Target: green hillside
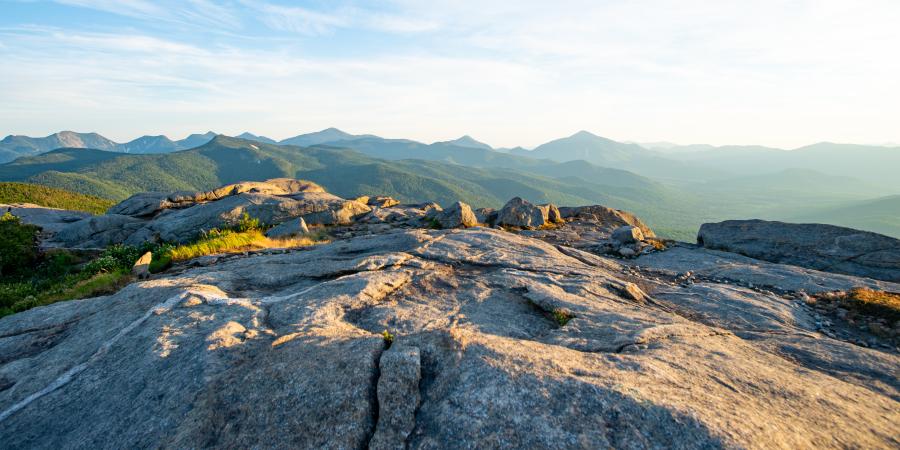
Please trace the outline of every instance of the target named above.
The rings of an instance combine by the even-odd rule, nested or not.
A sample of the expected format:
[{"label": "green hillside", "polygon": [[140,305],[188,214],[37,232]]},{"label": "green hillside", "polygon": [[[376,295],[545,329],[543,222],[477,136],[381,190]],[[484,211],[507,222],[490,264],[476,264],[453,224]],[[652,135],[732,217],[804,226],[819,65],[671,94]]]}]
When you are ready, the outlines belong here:
[{"label": "green hillside", "polygon": [[0,182],[0,203],[30,203],[48,207],[84,211],[96,214],[104,213],[113,204],[111,200],[30,183]]},{"label": "green hillside", "polygon": [[789,220],[799,222],[828,223],[852,228],[868,230],[894,237],[900,238],[900,195],[894,195],[822,210],[797,216],[790,217]]},{"label": "green hillside", "polygon": [[[650,220],[651,224],[675,237],[691,239],[703,216],[685,216],[684,211],[695,211],[686,200],[690,196],[628,172],[597,167],[586,163],[560,163],[516,157],[508,159],[517,168],[463,166],[439,160],[409,159],[386,161],[353,150],[330,147],[304,147],[274,145],[220,136],[207,144],[194,149],[164,154],[135,155],[80,149],[62,149],[0,165],[0,180],[37,183],[116,200],[144,191],[205,190],[229,183],[278,177],[297,177],[317,182],[333,193],[346,197],[362,195],[390,195],[404,202],[434,201],[445,205],[460,199],[475,206],[499,207],[511,197],[520,196],[534,202],[552,202],[563,205],[605,204],[612,207],[628,209]],[[466,159],[477,164],[479,155],[468,152]],[[448,150],[439,146],[430,149],[444,155]],[[486,161],[484,166],[493,166],[497,161]]]}]

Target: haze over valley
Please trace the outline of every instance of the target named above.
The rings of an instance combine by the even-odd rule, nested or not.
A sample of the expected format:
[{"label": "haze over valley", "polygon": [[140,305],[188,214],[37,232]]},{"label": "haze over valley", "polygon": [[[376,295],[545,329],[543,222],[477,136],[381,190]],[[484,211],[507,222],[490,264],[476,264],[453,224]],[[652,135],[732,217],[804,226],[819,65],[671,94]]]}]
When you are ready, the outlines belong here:
[{"label": "haze over valley", "polygon": [[[664,236],[691,241],[701,223],[732,218],[752,218],[829,223],[900,236],[900,218],[896,214],[900,182],[894,173],[900,165],[900,148],[824,143],[789,150],[750,146],[691,146],[682,151],[618,142],[583,131],[533,148],[496,149],[469,136],[428,144],[408,139],[389,139],[367,134],[356,135],[330,128],[277,141],[247,132],[232,139],[210,132],[193,134],[178,141],[162,136],[144,136],[125,143],[116,143],[96,133],[59,132],[46,137],[8,136],[0,142],[0,151],[12,159],[0,166],[0,181],[32,182],[118,201],[137,192],[212,188],[218,185],[250,179],[259,180],[282,176],[310,179],[345,197],[377,192],[408,202],[435,201],[448,204],[458,199],[480,206],[499,207],[511,195],[539,203],[578,204],[598,203],[637,212]],[[846,215],[835,211],[865,208],[868,214]]]}]

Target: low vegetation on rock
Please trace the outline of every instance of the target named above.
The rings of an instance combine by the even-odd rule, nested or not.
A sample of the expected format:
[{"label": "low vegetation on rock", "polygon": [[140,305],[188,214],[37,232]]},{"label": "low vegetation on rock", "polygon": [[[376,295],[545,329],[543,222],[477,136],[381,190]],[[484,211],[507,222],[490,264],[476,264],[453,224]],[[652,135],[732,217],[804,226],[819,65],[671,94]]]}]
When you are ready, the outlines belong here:
[{"label": "low vegetation on rock", "polygon": [[28,203],[47,207],[89,212],[93,214],[102,214],[115,202],[103,198],[77,193],[36,184],[12,182],[0,182],[0,204]]},{"label": "low vegetation on rock", "polygon": [[120,244],[113,244],[92,258],[90,252],[75,252],[64,249],[41,251],[38,244],[39,227],[23,223],[18,217],[6,213],[0,219],[0,317],[32,308],[57,302],[114,293],[132,280],[132,267],[141,255],[149,251],[153,256],[149,268],[150,273],[159,273],[174,263],[212,254],[243,252],[272,248],[292,248],[328,242],[327,234],[322,232],[279,238],[269,238],[263,234],[266,228],[259,220],[244,214],[232,228],[202,231],[195,241],[181,245],[147,242],[137,246]]},{"label": "low vegetation on rock", "polygon": [[[49,250],[41,253],[35,244],[29,251],[35,255],[29,263],[19,266],[18,270],[5,272],[0,279],[0,317],[39,306],[46,305],[61,301],[84,298],[113,293],[126,284],[131,281],[130,268],[143,252],[150,250],[155,246],[147,245],[141,248],[122,245],[113,245],[94,257],[87,253],[58,250]],[[7,257],[6,248],[0,250],[0,258]]]}]

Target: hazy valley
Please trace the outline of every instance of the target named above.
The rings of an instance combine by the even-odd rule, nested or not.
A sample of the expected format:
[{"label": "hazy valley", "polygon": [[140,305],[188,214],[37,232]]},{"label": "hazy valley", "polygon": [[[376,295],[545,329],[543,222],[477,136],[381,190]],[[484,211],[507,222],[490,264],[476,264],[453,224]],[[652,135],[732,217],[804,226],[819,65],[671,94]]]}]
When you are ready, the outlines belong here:
[{"label": "hazy valley", "polygon": [[759,218],[777,220],[805,220],[844,225],[900,237],[900,226],[891,208],[872,208],[852,218],[832,211],[865,207],[879,200],[889,206],[900,190],[894,167],[900,167],[900,148],[818,144],[794,150],[736,146],[716,148],[704,146],[669,147],[662,151],[610,140],[583,131],[531,149],[494,149],[467,136],[457,140],[427,144],[405,139],[386,139],[371,135],[352,135],[333,128],[278,141],[245,133],[234,139],[217,138],[215,133],[196,134],[175,142],[163,136],[146,136],[121,145],[95,134],[61,132],[42,139],[11,135],[0,143],[0,151],[20,157],[0,166],[0,181],[30,182],[119,201],[135,192],[209,188],[243,180],[260,180],[282,176],[310,179],[343,196],[353,196],[376,192],[410,202],[435,201],[443,204],[460,199],[478,206],[497,207],[514,194],[532,201],[566,204],[602,204],[637,212],[665,236],[691,241],[701,223],[732,218]]}]

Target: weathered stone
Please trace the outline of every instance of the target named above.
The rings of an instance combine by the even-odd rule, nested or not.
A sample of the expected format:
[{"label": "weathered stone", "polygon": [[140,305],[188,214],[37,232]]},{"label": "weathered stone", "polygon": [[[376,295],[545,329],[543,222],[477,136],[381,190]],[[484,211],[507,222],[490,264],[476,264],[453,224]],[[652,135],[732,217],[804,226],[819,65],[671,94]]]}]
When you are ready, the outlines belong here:
[{"label": "weathered stone", "polygon": [[544,205],[540,205],[542,209],[545,208],[547,215],[547,221],[550,223],[563,223],[564,220],[558,207],[552,204],[546,204]]},{"label": "weathered stone", "polygon": [[298,217],[284,222],[266,231],[266,236],[272,238],[280,238],[300,234],[310,233],[307,225],[302,217]]},{"label": "weathered stone", "polygon": [[457,228],[462,227],[464,228],[478,225],[478,221],[469,205],[459,201],[434,216],[434,219],[440,224],[442,228]]},{"label": "weathered stone", "polygon": [[259,182],[244,182],[226,185],[209,191],[199,192],[193,192],[183,191],[171,193],[148,192],[136,194],[110,208],[108,213],[113,214],[130,215],[135,217],[150,218],[164,210],[186,208],[201,203],[210,202],[245,193],[259,194],[277,196],[287,196],[304,193],[326,193],[323,188],[311,182],[286,178],[278,178]]},{"label": "weathered stone", "polygon": [[145,221],[130,216],[113,214],[107,214],[100,216],[92,216],[67,225],[52,237],[52,243],[57,243],[67,247],[76,248],[103,248],[111,244],[124,242],[145,225]]},{"label": "weathered stone", "polygon": [[547,214],[548,210],[532,204],[519,197],[515,197],[505,204],[503,208],[499,211],[496,223],[500,225],[529,229],[538,228],[547,224],[548,220]]},{"label": "weathered stone", "polygon": [[369,212],[371,208],[359,202],[349,201],[325,192],[315,184],[298,180],[276,179],[263,182],[241,183],[230,185],[206,193],[180,194],[147,194],[134,196],[112,208],[130,215],[112,214],[86,219],[66,227],[53,239],[60,245],[67,247],[102,247],[115,243],[138,245],[146,241],[187,242],[196,238],[201,231],[226,228],[238,224],[245,214],[265,224],[276,225],[303,217],[306,223],[329,225],[350,224],[361,215]]},{"label": "weathered stone", "polygon": [[900,281],[900,240],[879,234],[830,225],[816,224],[796,224],[757,220],[734,220],[703,224],[698,234],[698,243],[706,248],[730,251],[761,260],[810,268],[818,270],[860,276],[895,282]]},{"label": "weathered stone", "polygon": [[615,229],[611,235],[611,239],[622,245],[631,244],[642,241],[644,240],[644,236],[640,228],[633,226],[623,226]]},{"label": "weathered stone", "polygon": [[[387,446],[417,448],[894,448],[900,414],[897,352],[872,350],[842,342],[810,330],[808,314],[781,298],[751,290],[701,282],[686,288],[635,273],[647,297],[639,302],[628,292],[622,263],[519,235],[483,228],[459,230],[413,230],[353,238],[297,252],[231,258],[130,285],[114,295],[40,307],[0,319],[0,431],[4,448],[204,448],[358,448]],[[387,328],[397,337],[387,352],[381,332]],[[419,382],[414,359],[403,348],[419,348]],[[639,257],[636,262],[670,253],[677,249]],[[693,271],[702,278],[710,268]]]},{"label": "weathered stone", "polygon": [[562,218],[571,219],[577,222],[586,222],[594,227],[598,227],[609,233],[621,226],[631,225],[640,229],[645,237],[655,237],[653,231],[636,216],[629,212],[606,207],[601,205],[592,205],[594,206],[564,207],[559,208]]},{"label": "weathered stone", "polygon": [[496,209],[490,208],[479,208],[474,211],[476,216],[477,221],[482,224],[491,225],[495,223],[497,219],[498,213]]},{"label": "weathered stone", "polygon": [[375,206],[379,207],[384,208],[395,206],[400,204],[400,202],[392,197],[384,196],[375,196],[373,197],[368,197],[367,201],[366,203],[370,206]]},{"label": "weathered stone", "polygon": [[419,348],[393,344],[390,349],[382,354],[380,361],[380,374],[377,386],[377,392],[379,404],[379,417],[375,433],[368,447],[373,450],[390,449],[402,450],[406,448],[406,441],[415,426],[415,413],[420,403],[419,385],[421,373]]},{"label": "weathered stone", "polygon": [[45,207],[33,204],[25,203],[17,203],[15,204],[0,204],[0,215],[8,212],[17,217],[24,223],[35,225],[41,228],[44,233],[54,234],[72,223],[92,216],[90,213]]},{"label": "weathered stone", "polygon": [[355,201],[345,201],[337,205],[328,209],[307,214],[302,217],[308,224],[325,225],[335,225],[350,224],[354,222],[355,218],[371,211],[370,207]]},{"label": "weathered stone", "polygon": [[662,252],[656,252],[640,256],[635,260],[635,264],[656,270],[669,276],[673,276],[690,270],[694,276],[711,279],[725,280],[729,282],[774,288],[786,291],[816,293],[851,289],[855,287],[865,287],[893,292],[900,292],[900,284],[860,277],[829,273],[795,266],[767,262],[733,253],[707,249],[678,246]]},{"label": "weathered stone", "polygon": [[152,261],[152,252],[148,251],[139,258],[134,264],[132,268],[132,275],[140,279],[144,279],[149,277],[150,275],[149,267]]}]

